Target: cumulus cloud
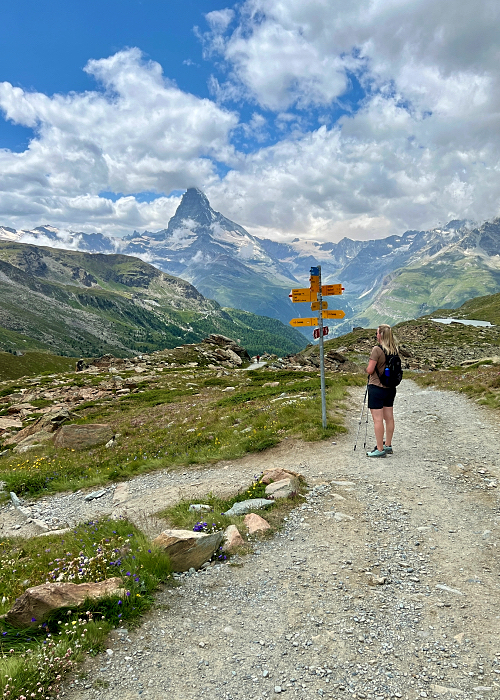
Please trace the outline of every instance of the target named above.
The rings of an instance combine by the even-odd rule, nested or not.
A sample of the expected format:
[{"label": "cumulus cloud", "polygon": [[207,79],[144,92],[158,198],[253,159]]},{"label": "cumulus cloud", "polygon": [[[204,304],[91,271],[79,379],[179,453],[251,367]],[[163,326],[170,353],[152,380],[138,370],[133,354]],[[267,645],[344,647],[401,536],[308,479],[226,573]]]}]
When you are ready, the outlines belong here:
[{"label": "cumulus cloud", "polygon": [[[201,99],[183,91],[164,76],[160,64],[146,60],[138,48],[121,51],[109,58],[89,61],[86,70],[100,84],[97,91],[50,96],[29,92],[8,83],[0,84],[0,107],[8,120],[34,129],[34,136],[25,153],[0,152],[0,223],[18,228],[50,222],[68,228],[118,234],[141,228],[164,229],[180,198],[167,195],[194,185],[206,191],[213,206],[257,235],[286,239],[297,236],[335,241],[344,235],[360,238],[379,237],[411,228],[426,228],[452,218],[482,220],[499,214],[500,167],[500,42],[497,35],[500,4],[492,0],[477,0],[458,7],[452,0],[306,0],[244,0],[241,4],[206,14],[207,32],[197,31],[214,72],[210,81],[213,99]],[[158,194],[158,199],[144,203],[135,195],[146,191]],[[103,196],[102,192],[124,193],[114,201]]]},{"label": "cumulus cloud", "polygon": [[[349,3],[318,0],[247,0],[241,7],[237,20],[224,32],[218,32],[214,48],[226,63],[226,80],[217,96],[221,99],[247,93],[262,107],[276,111],[276,125],[284,135],[272,145],[249,154],[221,183],[208,188],[216,202],[229,202],[229,212],[258,235],[266,231],[285,238],[294,235],[333,237],[350,230],[362,238],[386,235],[407,228],[429,227],[449,218],[485,219],[499,214],[500,161],[500,44],[496,31],[500,17],[500,4],[485,0],[467,4],[459,14],[451,0],[436,3],[429,0],[354,0]],[[361,101],[337,121],[311,130],[306,121],[322,104],[323,112],[349,98],[349,76],[355,75],[362,89]],[[203,39],[210,45],[210,32]]]},{"label": "cumulus cloud", "polygon": [[[16,199],[21,200],[19,209],[26,214],[23,204],[33,213],[56,222],[114,218],[126,220],[128,225],[141,224],[146,207],[138,204],[133,197],[124,197],[115,203],[98,196],[101,191],[121,192],[127,195],[147,191],[166,194],[196,184],[204,186],[217,178],[214,161],[229,161],[234,158],[229,134],[239,121],[235,114],[214,104],[211,100],[199,98],[182,91],[164,77],[160,64],[145,60],[139,49],[128,49],[105,59],[89,61],[85,70],[101,84],[101,91],[49,96],[23,90],[5,82],[0,85],[0,107],[8,120],[35,129],[35,136],[24,153],[0,152],[0,189],[10,202],[11,220],[16,215]],[[164,201],[148,207],[153,211],[166,206]]]}]

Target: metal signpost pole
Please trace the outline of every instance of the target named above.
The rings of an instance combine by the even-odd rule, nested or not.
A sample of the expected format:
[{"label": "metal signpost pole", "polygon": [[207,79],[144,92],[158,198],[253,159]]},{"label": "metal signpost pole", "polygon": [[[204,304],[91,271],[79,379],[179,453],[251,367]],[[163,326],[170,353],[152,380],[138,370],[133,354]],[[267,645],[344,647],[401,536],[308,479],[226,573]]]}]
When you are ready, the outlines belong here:
[{"label": "metal signpost pole", "polygon": [[326,403],[325,376],[324,357],[323,330],[322,292],[321,287],[321,266],[318,266],[319,274],[319,290],[317,297],[319,304],[319,338],[320,360],[321,391],[322,415],[322,426],[325,430],[327,426]]}]

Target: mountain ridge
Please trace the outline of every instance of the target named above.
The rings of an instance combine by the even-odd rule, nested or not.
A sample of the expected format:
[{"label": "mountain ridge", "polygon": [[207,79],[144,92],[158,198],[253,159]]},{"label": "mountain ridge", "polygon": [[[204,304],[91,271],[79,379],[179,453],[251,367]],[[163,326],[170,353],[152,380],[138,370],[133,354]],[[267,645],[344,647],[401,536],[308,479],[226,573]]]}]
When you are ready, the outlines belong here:
[{"label": "mountain ridge", "polygon": [[215,301],[207,299],[190,283],[161,271],[139,259],[119,254],[109,255],[64,250],[0,240],[0,349],[11,351],[30,347],[50,350],[58,354],[93,356],[109,353],[121,356],[174,347],[180,343],[197,342],[213,332],[239,339],[252,353],[270,351],[282,354],[300,349],[306,344],[301,334],[275,320],[228,308],[224,309]]},{"label": "mountain ridge", "polygon": [[[290,288],[308,286],[309,267],[321,264],[324,283],[343,283],[345,294],[335,299],[335,306],[346,313],[345,322],[330,324],[332,336],[344,333],[351,325],[373,325],[383,321],[392,323],[426,313],[445,305],[457,305],[478,294],[493,293],[500,290],[500,218],[478,225],[466,220],[453,220],[444,225],[427,231],[411,230],[384,238],[362,241],[345,238],[338,242],[321,242],[295,239],[289,244],[256,237],[212,208],[205,194],[197,188],[188,188],[166,228],[156,232],[133,233],[123,239],[113,239],[97,234],[62,233],[49,226],[38,227],[31,232],[20,232],[0,227],[0,237],[40,237],[56,243],[65,237],[68,246],[108,253],[120,252],[147,260],[165,272],[182,277],[193,284],[206,297],[213,298],[221,304],[276,318],[286,323],[294,316],[310,316],[310,310],[304,305],[292,305],[288,298]],[[309,328],[302,333],[310,336]]]}]

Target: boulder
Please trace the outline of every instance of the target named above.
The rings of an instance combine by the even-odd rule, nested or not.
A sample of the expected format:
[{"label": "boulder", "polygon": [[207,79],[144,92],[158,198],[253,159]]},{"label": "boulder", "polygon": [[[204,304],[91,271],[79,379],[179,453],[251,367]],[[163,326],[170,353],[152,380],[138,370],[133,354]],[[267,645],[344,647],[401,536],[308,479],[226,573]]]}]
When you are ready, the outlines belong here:
[{"label": "boulder", "polygon": [[23,439],[17,443],[16,447],[14,447],[13,452],[18,453],[23,453],[31,449],[33,449],[52,439],[53,434],[44,430],[38,432]]},{"label": "boulder", "polygon": [[230,517],[242,515],[249,513],[253,510],[259,509],[266,508],[274,504],[274,501],[262,498],[257,498],[235,503],[232,508],[225,512],[225,515]]},{"label": "boulder", "polygon": [[329,360],[336,361],[340,363],[343,363],[347,361],[347,357],[341,354],[340,352],[336,351],[329,351],[326,356]]},{"label": "boulder", "polygon": [[265,519],[254,513],[249,513],[244,517],[244,522],[250,534],[254,534],[258,532],[263,532],[271,528],[269,524]]},{"label": "boulder", "polygon": [[239,547],[244,545],[245,543],[238,529],[235,525],[229,525],[226,529],[224,533],[224,540],[223,551],[229,553],[233,551]]},{"label": "boulder", "polygon": [[17,418],[9,418],[4,416],[0,416],[0,430],[7,430],[11,428],[22,428],[22,421]]},{"label": "boulder", "polygon": [[299,478],[291,476],[291,477],[279,480],[268,485],[265,490],[266,496],[276,499],[281,498],[287,498],[298,492],[300,485]]},{"label": "boulder", "polygon": [[303,478],[300,474],[290,470],[286,470],[281,468],[274,468],[265,470],[261,479],[261,482],[267,484],[291,477],[295,477],[299,479]]},{"label": "boulder", "polygon": [[106,444],[114,435],[112,428],[107,424],[87,424],[81,425],[73,424],[62,426],[57,432],[54,439],[54,446],[57,448],[68,448],[78,450]]},{"label": "boulder", "polygon": [[15,602],[12,608],[5,616],[5,621],[16,628],[36,627],[45,621],[52,611],[65,607],[80,606],[87,598],[98,599],[116,593],[120,590],[123,584],[121,578],[115,577],[96,583],[85,583],[81,584],[65,583],[47,583],[27,589]]},{"label": "boulder", "polygon": [[6,441],[6,444],[18,444],[26,438],[30,436],[43,431],[44,432],[52,433],[58,429],[65,421],[69,419],[69,412],[63,407],[47,412],[32,424],[24,428]]},{"label": "boulder", "polygon": [[211,558],[214,553],[221,544],[223,539],[223,532],[221,531],[209,534],[201,532],[195,532],[188,530],[181,530],[167,529],[160,534],[152,543],[164,550],[169,557],[173,570],[179,572],[186,571],[191,568],[198,569]]}]

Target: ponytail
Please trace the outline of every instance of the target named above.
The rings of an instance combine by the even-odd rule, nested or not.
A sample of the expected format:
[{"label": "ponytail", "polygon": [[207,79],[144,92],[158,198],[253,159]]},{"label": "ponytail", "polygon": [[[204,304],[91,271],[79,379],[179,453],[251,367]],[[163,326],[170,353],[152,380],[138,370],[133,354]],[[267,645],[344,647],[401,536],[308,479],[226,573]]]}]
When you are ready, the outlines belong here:
[{"label": "ponytail", "polygon": [[399,351],[397,343],[394,337],[390,326],[386,324],[381,324],[378,328],[379,333],[380,337],[380,344],[382,348],[386,354],[398,354]]}]

